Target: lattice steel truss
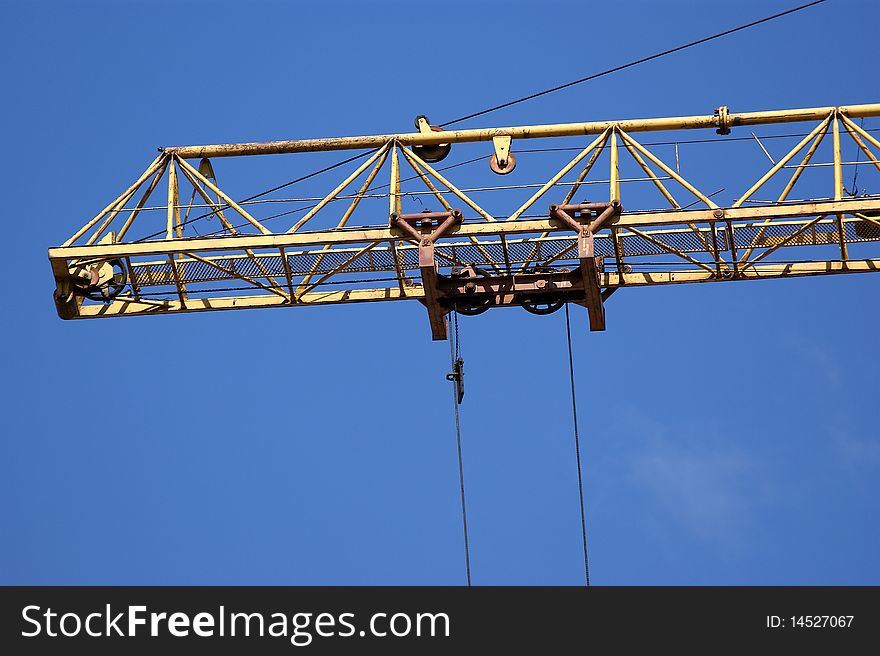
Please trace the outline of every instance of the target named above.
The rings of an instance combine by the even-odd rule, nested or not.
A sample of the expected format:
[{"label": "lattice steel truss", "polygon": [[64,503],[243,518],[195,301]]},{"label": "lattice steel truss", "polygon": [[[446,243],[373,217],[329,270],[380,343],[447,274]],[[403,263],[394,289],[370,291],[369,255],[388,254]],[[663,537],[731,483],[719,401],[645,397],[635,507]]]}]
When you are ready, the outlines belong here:
[{"label": "lattice steel truss", "polygon": [[[417,132],[406,134],[164,149],[136,181],[61,246],[49,249],[59,316],[66,319],[415,299],[426,305],[434,339],[446,339],[446,314],[453,308],[473,315],[492,307],[519,305],[538,313],[549,312],[568,300],[589,308],[591,330],[605,328],[603,301],[621,287],[744,280],[879,271],[880,259],[850,256],[855,244],[880,242],[880,197],[850,195],[844,187],[841,137],[844,131],[878,172],[880,142],[852,119],[880,116],[880,104],[733,114],[723,107],[706,116],[450,131],[438,130],[420,116]],[[818,121],[731,205],[722,207],[634,137],[633,133],[713,128],[725,135],[734,126]],[[367,151],[352,172],[284,231],[272,231],[244,202],[238,203],[219,187],[209,158],[350,149]],[[515,167],[514,143],[530,138],[586,137],[590,142],[514,210],[496,217],[433,166],[457,143],[492,141],[492,170],[505,174]],[[630,156],[670,208],[640,212],[621,199],[620,156]],[[830,131],[833,181],[825,198],[791,201],[792,191],[818,150]],[[387,188],[388,215],[359,228],[351,219],[364,199],[376,197],[374,183],[386,166],[390,171]],[[437,205],[437,210],[406,214],[402,210],[401,171],[403,167]],[[574,202],[602,154],[608,156],[607,202]],[[161,183],[166,190],[162,231],[135,238],[152,194]],[[196,211],[214,220],[220,230],[208,237],[184,234]],[[774,201],[750,202],[757,190],[785,174],[787,181]],[[334,216],[335,227],[312,231],[303,229],[321,212]],[[669,190],[673,183],[695,202],[683,207]],[[529,215],[543,198],[542,217]],[[156,229],[152,221],[141,232]]]}]

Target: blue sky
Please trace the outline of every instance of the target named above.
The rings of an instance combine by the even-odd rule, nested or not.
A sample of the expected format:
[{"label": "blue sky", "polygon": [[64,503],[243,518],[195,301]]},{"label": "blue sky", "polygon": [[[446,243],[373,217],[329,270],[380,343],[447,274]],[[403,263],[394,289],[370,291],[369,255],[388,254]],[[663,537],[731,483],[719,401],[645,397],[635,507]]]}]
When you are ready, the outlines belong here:
[{"label": "blue sky", "polygon": [[[130,183],[164,145],[409,131],[417,113],[440,122],[788,8],[795,3],[745,1],[736,6],[686,3],[449,2],[419,9],[410,3],[5,2],[0,10],[5,157],[1,160],[9,252],[2,346],[0,473],[0,584],[462,584],[464,580],[456,456],[448,383],[448,346],[431,342],[423,307],[406,303],[156,317],[114,321],[63,322],[55,316],[46,247],[58,244]],[[880,445],[876,419],[877,279],[865,276],[624,290],[608,302],[608,332],[588,334],[585,315],[573,311],[592,578],[595,584],[878,584]],[[468,388],[462,419],[473,576],[475,584],[579,584],[582,579],[580,528],[570,415],[563,314],[540,318],[512,308],[461,321]],[[876,102],[875,3],[836,0],[791,17],[471,122],[477,126],[708,113],[723,103],[738,111]],[[702,175],[726,202],[767,167],[756,145],[681,148],[683,170]],[[306,163],[287,156],[215,165],[224,187],[238,198],[297,176]],[[880,177],[861,166],[859,185],[877,194]],[[807,193],[828,195],[829,178],[816,177]],[[336,180],[324,178],[296,193],[325,192]],[[454,179],[498,182],[481,169]],[[533,175],[538,164],[521,156],[519,175]]]}]

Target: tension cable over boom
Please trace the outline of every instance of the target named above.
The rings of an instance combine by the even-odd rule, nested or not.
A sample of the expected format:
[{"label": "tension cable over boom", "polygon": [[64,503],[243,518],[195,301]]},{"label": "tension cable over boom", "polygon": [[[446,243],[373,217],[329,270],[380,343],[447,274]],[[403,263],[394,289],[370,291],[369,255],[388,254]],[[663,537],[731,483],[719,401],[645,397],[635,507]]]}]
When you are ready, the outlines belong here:
[{"label": "tension cable over boom", "polygon": [[801,11],[810,7],[826,2],[828,0],[816,0],[782,12],[709,36],[660,52],[566,83],[553,87],[464,116],[440,124],[443,128],[477,117],[540,97],[639,65],[689,48],[709,42],[764,23]]}]

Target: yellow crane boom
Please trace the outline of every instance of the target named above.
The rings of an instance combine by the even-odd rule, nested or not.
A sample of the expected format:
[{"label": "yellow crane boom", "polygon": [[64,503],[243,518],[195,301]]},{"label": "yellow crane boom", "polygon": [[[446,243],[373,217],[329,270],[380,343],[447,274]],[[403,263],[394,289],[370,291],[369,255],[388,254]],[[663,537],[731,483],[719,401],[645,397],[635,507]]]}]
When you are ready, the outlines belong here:
[{"label": "yellow crane boom", "polygon": [[[426,306],[434,339],[446,339],[446,313],[477,314],[493,307],[516,306],[544,315],[571,301],[589,309],[591,330],[605,329],[603,301],[621,287],[746,280],[880,271],[880,196],[850,196],[843,183],[842,137],[849,137],[864,157],[861,163],[880,169],[880,141],[852,119],[880,116],[880,104],[739,113],[720,107],[713,115],[445,131],[417,118],[417,132],[404,134],[165,148],[136,181],[60,246],[49,249],[59,316],[66,319],[415,299]],[[734,127],[779,123],[809,123],[797,144],[724,208],[634,136],[638,132],[714,129],[723,136]],[[351,149],[366,151],[350,173],[323,197],[313,199],[300,218],[280,228],[255,212],[256,202],[237,202],[219,187],[209,158]],[[500,217],[475,200],[476,191],[457,185],[434,166],[458,143],[490,142],[491,170],[506,175],[516,167],[516,144],[531,138],[586,138],[587,142],[564,166],[539,185],[520,185],[532,192]],[[656,189],[669,208],[638,210],[621,197],[620,161],[627,156],[643,175],[639,181]],[[794,199],[791,192],[807,168],[831,169],[832,179],[821,197]],[[403,168],[437,207],[423,212],[403,212]],[[574,202],[601,158],[608,158],[602,202]],[[363,200],[387,197],[387,211],[361,226],[350,221]],[[194,209],[220,227],[211,235],[188,235]],[[753,201],[755,192],[785,183],[774,201]],[[812,162],[825,138],[830,137],[831,162]],[[167,193],[159,206],[146,205],[162,181]],[[333,217],[328,228],[304,230],[317,217]],[[376,177],[387,168],[388,182],[377,195]],[[143,217],[151,210],[163,215],[162,227]],[[681,205],[670,189],[683,190],[691,204]]]}]

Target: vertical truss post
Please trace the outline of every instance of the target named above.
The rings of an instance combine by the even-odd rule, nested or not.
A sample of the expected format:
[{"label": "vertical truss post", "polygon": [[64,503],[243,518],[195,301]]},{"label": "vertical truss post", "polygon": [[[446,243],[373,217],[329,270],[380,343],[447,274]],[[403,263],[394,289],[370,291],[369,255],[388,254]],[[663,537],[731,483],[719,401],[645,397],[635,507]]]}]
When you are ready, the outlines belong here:
[{"label": "vertical truss post", "polygon": [[620,201],[619,159],[618,150],[617,132],[615,128],[611,133],[610,142],[610,174],[609,179],[610,181],[609,202]]},{"label": "vertical truss post", "polygon": [[805,146],[821,132],[826,129],[832,118],[833,114],[830,114],[796,145],[768,171],[746,191],[743,195],[732,204],[731,208],[736,208],[741,206],[759,189],[791,160]]},{"label": "vertical truss post", "polygon": [[179,192],[176,165],[173,157],[168,165],[168,184],[167,207],[167,218],[166,239],[170,241],[173,237],[173,232],[175,225],[179,224],[180,219],[179,210]]},{"label": "vertical truss post", "polygon": [[595,162],[601,154],[604,149],[608,137],[609,131],[602,132],[603,140],[599,142],[590,157],[587,163],[570,188],[562,202],[559,204],[564,205],[569,204],[590,171]]},{"label": "vertical truss post", "polygon": [[[844,191],[842,175],[842,159],[841,154],[839,120],[838,121],[836,110],[834,116],[832,123],[833,147],[834,193],[834,199],[837,201],[842,200]],[[838,239],[840,248],[841,258],[844,263],[848,258],[845,235],[845,226],[843,220],[843,213],[837,212],[836,216],[838,231]]]},{"label": "vertical truss post", "polygon": [[389,197],[389,216],[401,213],[400,184],[400,173],[397,145],[393,145],[391,152],[391,174]]}]

